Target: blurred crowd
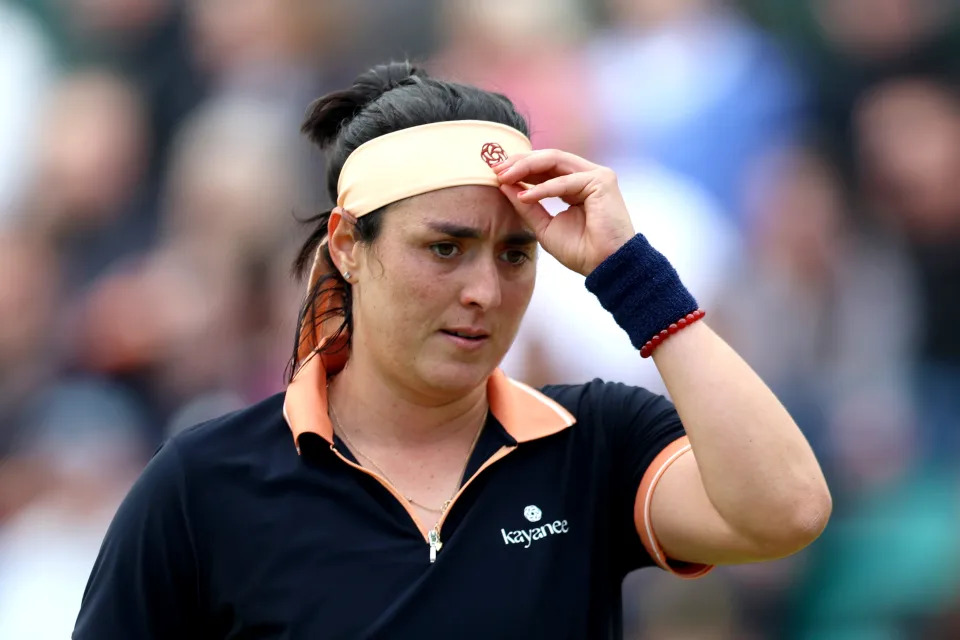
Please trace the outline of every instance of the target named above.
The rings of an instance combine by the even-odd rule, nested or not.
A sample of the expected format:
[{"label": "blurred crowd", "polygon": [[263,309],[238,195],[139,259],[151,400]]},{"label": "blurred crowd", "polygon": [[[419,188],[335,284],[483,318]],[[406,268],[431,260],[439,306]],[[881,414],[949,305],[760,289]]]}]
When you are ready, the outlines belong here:
[{"label": "blurred crowd", "polygon": [[[370,65],[390,59],[419,59],[434,74],[504,92],[530,117],[535,146],[564,148],[616,169],[636,226],[672,261],[719,333],[741,353],[784,401],[822,460],[834,495],[834,516],[822,539],[799,555],[773,563],[724,568],[691,583],[648,570],[629,576],[624,588],[627,637],[663,640],[957,638],[960,629],[960,8],[948,0],[0,0],[0,640],[67,638],[102,535],[125,491],[164,437],[282,390],[303,286],[289,276],[290,261],[306,230],[299,221],[326,207],[321,158],[297,132],[309,101],[346,84]],[[517,341],[503,367],[531,384],[610,378],[665,392],[651,362],[642,360],[576,276],[541,252],[537,290]]]}]

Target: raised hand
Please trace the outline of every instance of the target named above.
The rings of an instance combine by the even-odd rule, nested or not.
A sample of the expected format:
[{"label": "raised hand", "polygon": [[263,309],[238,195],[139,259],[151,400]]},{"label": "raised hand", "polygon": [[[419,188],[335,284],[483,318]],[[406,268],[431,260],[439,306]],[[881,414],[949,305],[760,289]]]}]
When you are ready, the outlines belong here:
[{"label": "raised hand", "polygon": [[[613,170],[590,162],[576,155],[559,150],[547,149],[516,155],[493,167],[501,181],[501,191],[509,198],[517,212],[534,232],[541,246],[565,266],[585,276],[636,234]],[[555,216],[551,216],[540,203],[543,198],[558,197],[571,206]],[[524,190],[518,183],[531,186]]]}]

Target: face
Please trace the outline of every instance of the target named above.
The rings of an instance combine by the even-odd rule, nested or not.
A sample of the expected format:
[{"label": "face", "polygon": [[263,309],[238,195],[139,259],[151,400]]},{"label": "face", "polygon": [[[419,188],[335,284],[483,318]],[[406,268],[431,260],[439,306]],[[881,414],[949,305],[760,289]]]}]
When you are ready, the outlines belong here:
[{"label": "face", "polygon": [[465,186],[443,189],[404,200],[387,209],[380,234],[372,246],[353,244],[342,268],[352,271],[354,328],[351,359],[358,359],[396,384],[411,388],[419,394],[435,397],[466,393],[482,384],[503,357],[514,338],[531,296],[535,280],[536,241],[502,193],[493,187]]}]

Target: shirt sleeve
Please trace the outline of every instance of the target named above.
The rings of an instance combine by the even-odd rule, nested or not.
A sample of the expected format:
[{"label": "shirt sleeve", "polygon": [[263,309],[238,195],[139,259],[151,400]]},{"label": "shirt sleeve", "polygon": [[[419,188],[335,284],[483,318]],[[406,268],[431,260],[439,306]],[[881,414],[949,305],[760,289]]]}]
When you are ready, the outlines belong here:
[{"label": "shirt sleeve", "polygon": [[682,562],[670,559],[666,554],[656,537],[651,518],[651,506],[653,493],[664,472],[678,459],[691,451],[691,446],[685,434],[664,447],[645,470],[635,496],[634,507],[634,523],[643,545],[649,555],[659,567],[683,578],[698,578],[711,571],[714,566]]},{"label": "shirt sleeve", "polygon": [[678,459],[690,451],[690,446],[680,418],[673,404],[665,397],[642,388],[616,383],[595,382],[591,383],[593,400],[590,404],[596,413],[594,418],[608,439],[615,485],[618,489],[613,507],[624,517],[617,519],[634,528],[629,534],[640,541],[652,563],[665,570],[684,578],[700,577],[711,570],[711,566],[680,562],[667,557],[656,537],[650,517],[650,507],[652,495],[665,471]]},{"label": "shirt sleeve", "polygon": [[154,456],[121,504],[106,534],[85,590],[73,635],[74,640],[141,640],[198,637],[198,575],[196,557],[192,543],[186,506],[184,472],[175,443],[169,441]]}]

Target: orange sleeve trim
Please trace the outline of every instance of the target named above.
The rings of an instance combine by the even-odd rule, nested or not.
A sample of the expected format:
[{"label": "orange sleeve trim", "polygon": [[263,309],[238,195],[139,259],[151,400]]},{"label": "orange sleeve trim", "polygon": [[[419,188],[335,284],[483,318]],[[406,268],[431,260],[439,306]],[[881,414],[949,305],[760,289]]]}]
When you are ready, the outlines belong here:
[{"label": "orange sleeve trim", "polygon": [[646,550],[659,567],[682,578],[691,579],[701,577],[715,568],[711,565],[687,563],[669,559],[656,538],[651,520],[652,497],[658,483],[666,470],[679,458],[692,450],[687,436],[682,436],[665,447],[655,458],[645,472],[639,486],[635,500],[634,513],[635,526]]}]

